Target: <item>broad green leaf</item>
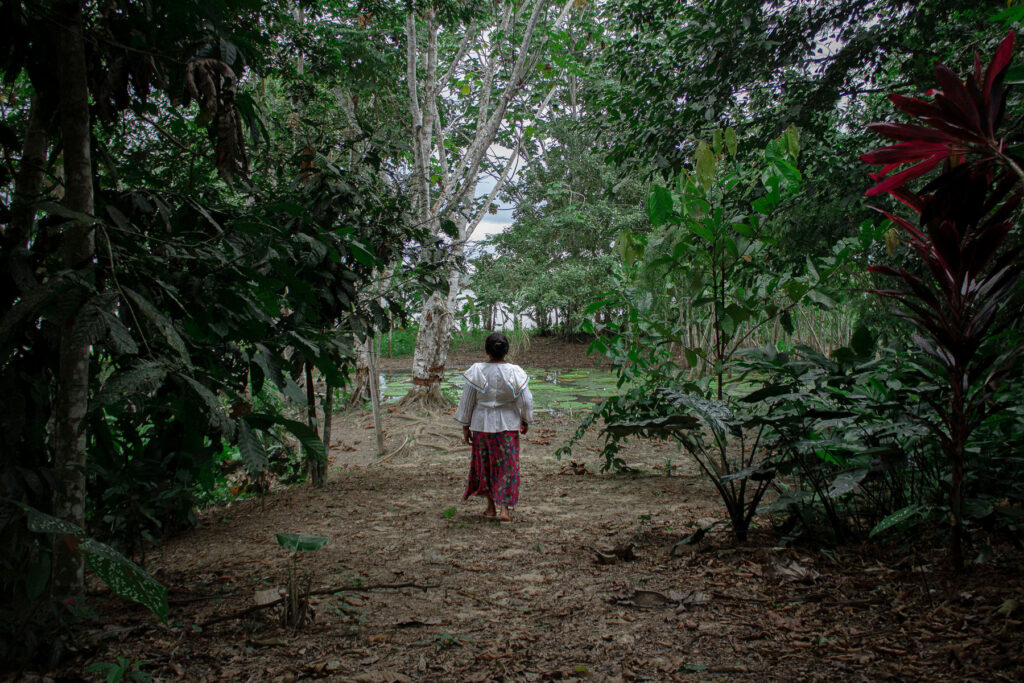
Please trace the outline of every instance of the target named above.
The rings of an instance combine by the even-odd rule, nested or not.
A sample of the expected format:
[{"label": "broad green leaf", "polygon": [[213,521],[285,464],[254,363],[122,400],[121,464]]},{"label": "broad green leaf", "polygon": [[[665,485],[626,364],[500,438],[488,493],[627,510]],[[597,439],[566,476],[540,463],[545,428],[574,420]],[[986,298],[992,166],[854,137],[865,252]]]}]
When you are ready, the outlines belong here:
[{"label": "broad green leaf", "polygon": [[790,311],[786,310],[781,315],[779,319],[781,325],[785,331],[789,334],[793,334],[794,330],[794,327]]},{"label": "broad green leaf", "polygon": [[373,268],[379,265],[379,261],[373,253],[359,242],[355,240],[351,240],[349,244],[353,257],[361,264],[369,268]]},{"label": "broad green leaf", "polygon": [[752,208],[759,213],[765,215],[769,215],[774,210],[776,203],[770,195],[767,194],[755,200],[750,204]]},{"label": "broad green leaf", "polygon": [[725,143],[729,153],[731,156],[735,157],[737,152],[737,139],[735,130],[731,127],[725,129]]},{"label": "broad green leaf", "polygon": [[759,482],[768,481],[774,478],[776,471],[775,466],[769,462],[764,462],[759,465],[748,467],[736,472],[721,476],[721,482],[750,480]]},{"label": "broad green leaf", "polygon": [[106,379],[90,404],[89,410],[92,411],[118,402],[127,398],[141,394],[147,394],[159,388],[163,383],[167,370],[160,364],[153,361],[143,359],[132,365],[116,371]]},{"label": "broad green leaf", "polygon": [[43,594],[49,582],[51,574],[51,558],[52,556],[50,552],[40,552],[36,561],[30,566],[25,575],[26,595],[32,601],[38,600]]},{"label": "broad green leaf", "polygon": [[167,588],[153,578],[140,567],[110,547],[91,538],[84,538],[78,546],[85,553],[88,564],[111,589],[114,593],[143,605],[152,611],[166,625],[169,611]]},{"label": "broad green leaf", "polygon": [[855,330],[851,338],[851,347],[856,354],[862,358],[870,356],[875,350],[876,340],[869,329],[864,325],[859,325]]},{"label": "broad green leaf", "polygon": [[722,152],[723,138],[723,134],[721,129],[716,129],[713,131],[712,146],[713,150],[716,156],[721,156]]},{"label": "broad green leaf", "polygon": [[294,552],[308,552],[318,550],[326,545],[330,541],[328,537],[303,534],[278,533],[276,536],[277,541],[281,547]]},{"label": "broad green leaf", "polygon": [[799,141],[799,129],[792,123],[787,129],[783,136],[789,153],[794,159],[799,155],[800,144]]},{"label": "broad green leaf", "polygon": [[172,321],[162,313],[147,299],[130,288],[122,287],[122,289],[141,314],[152,322],[164,337],[170,347],[176,351],[181,357],[186,366],[191,367],[192,363],[184,341],[177,331]]},{"label": "broad green leaf", "polygon": [[83,530],[76,525],[17,502],[11,501],[26,514],[28,528],[35,533],[55,534],[75,537],[78,549],[85,554],[88,563],[105,583],[118,595],[139,603],[151,610],[166,625],[169,609],[167,589],[137,565],[112,548],[86,536]]},{"label": "broad green leaf", "polygon": [[911,504],[889,515],[879,522],[869,533],[870,538],[891,528],[898,527],[902,528],[910,523],[913,519],[922,515],[926,509],[924,506],[917,504]]},{"label": "broad green leaf", "polygon": [[828,489],[827,494],[830,498],[837,498],[842,496],[856,488],[869,472],[868,468],[861,468],[840,473],[836,478],[835,478]]},{"label": "broad green leaf", "polygon": [[705,141],[701,141],[698,145],[695,157],[696,163],[696,174],[698,183],[706,190],[710,190],[713,184],[716,170],[716,158],[714,153]]},{"label": "broad green leaf", "polygon": [[721,434],[730,433],[736,435],[741,434],[741,428],[732,412],[724,401],[710,400],[694,394],[686,394],[663,388],[658,393],[671,402],[674,407],[687,409],[703,420],[705,424]]},{"label": "broad green leaf", "polygon": [[108,311],[104,311],[103,314],[106,324],[112,349],[119,355],[134,355],[139,352],[139,348],[128,329],[123,323],[118,316]]},{"label": "broad green leaf", "polygon": [[654,227],[658,227],[666,223],[672,212],[673,203],[671,192],[666,188],[655,184],[651,186],[648,196],[648,214],[651,222]]},{"label": "broad green leaf", "polygon": [[304,403],[306,398],[299,387],[291,377],[283,373],[277,356],[260,343],[256,345],[257,352],[253,359],[263,371],[266,377],[270,378],[274,385],[285,394],[288,398],[297,403]]},{"label": "broad green leaf", "polygon": [[622,436],[637,434],[667,434],[699,428],[700,422],[692,416],[680,414],[614,423],[606,426],[605,431],[611,434]]},{"label": "broad green leaf", "polygon": [[184,374],[178,374],[179,378],[185,382],[205,404],[210,425],[227,434],[233,432],[233,423],[227,415],[217,396],[209,389],[191,376]]},{"label": "broad green leaf", "polygon": [[264,430],[274,425],[280,425],[293,434],[299,441],[309,456],[316,460],[326,460],[327,453],[323,443],[313,428],[306,424],[301,422],[284,418],[278,415],[263,413],[251,413],[244,419],[253,427]]},{"label": "broad green leaf", "polygon": [[252,431],[245,419],[238,421],[239,450],[247,469],[252,476],[265,472],[269,469],[269,459],[262,443]]},{"label": "broad green leaf", "polygon": [[686,227],[695,235],[705,240],[710,242],[714,240],[714,230],[707,224],[705,220],[688,220],[686,223]]}]

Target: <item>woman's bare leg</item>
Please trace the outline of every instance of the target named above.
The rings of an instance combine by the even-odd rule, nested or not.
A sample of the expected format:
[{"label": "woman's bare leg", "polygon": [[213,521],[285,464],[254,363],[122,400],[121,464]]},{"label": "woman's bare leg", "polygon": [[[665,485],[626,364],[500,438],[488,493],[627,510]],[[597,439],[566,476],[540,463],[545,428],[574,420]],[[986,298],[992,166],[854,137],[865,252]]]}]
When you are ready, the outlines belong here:
[{"label": "woman's bare leg", "polygon": [[494,501],[490,496],[487,499],[488,504],[486,509],[485,516],[490,517],[496,517],[497,513]]}]

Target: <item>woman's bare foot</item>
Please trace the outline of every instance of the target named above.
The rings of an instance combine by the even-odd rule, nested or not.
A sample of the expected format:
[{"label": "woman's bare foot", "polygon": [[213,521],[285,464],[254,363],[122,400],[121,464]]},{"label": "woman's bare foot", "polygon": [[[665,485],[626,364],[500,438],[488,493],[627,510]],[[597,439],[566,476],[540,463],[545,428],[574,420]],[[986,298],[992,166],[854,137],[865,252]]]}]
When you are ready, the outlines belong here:
[{"label": "woman's bare foot", "polygon": [[495,518],[497,515],[497,511],[493,499],[488,498],[488,505],[486,510],[483,516],[490,518]]},{"label": "woman's bare foot", "polygon": [[510,508],[506,507],[502,509],[499,519],[501,522],[511,522],[512,520],[510,514]]}]

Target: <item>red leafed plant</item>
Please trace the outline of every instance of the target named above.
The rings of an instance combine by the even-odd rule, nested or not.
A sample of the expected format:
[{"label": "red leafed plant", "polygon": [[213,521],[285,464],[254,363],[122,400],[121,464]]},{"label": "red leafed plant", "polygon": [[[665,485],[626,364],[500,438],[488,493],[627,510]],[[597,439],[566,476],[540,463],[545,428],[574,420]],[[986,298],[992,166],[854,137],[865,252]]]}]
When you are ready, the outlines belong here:
[{"label": "red leafed plant", "polygon": [[[933,378],[944,388],[942,396],[931,401],[941,420],[934,428],[950,465],[951,559],[956,568],[962,568],[962,508],[965,455],[973,430],[998,407],[994,392],[1015,361],[1020,349],[998,349],[992,340],[1008,326],[1009,317],[1004,310],[1019,278],[1018,249],[1004,247],[1021,199],[1022,163],[1009,152],[1008,131],[1001,131],[1008,97],[1003,82],[1014,46],[1014,32],[1008,33],[985,70],[976,55],[974,75],[962,82],[949,68],[938,64],[934,72],[942,91],[933,91],[933,102],[893,94],[889,97],[897,108],[918,120],[920,124],[876,123],[869,128],[898,142],[860,157],[864,162],[884,166],[871,177],[877,182],[866,195],[891,194],[919,214],[916,223],[883,211],[902,230],[924,269],[922,275],[887,266],[873,266],[869,270],[900,280],[901,288],[876,290],[876,294],[898,301],[897,313],[915,326],[914,341],[937,368]],[[942,164],[942,172],[917,193],[904,186]]]}]

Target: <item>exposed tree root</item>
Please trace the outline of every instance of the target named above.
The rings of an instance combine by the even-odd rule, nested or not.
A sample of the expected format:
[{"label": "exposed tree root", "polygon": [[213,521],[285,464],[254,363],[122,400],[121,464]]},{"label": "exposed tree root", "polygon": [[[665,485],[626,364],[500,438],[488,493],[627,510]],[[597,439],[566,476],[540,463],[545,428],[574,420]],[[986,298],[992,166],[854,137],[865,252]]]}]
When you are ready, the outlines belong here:
[{"label": "exposed tree root", "polygon": [[397,406],[403,410],[415,412],[424,412],[432,414],[449,412],[453,407],[452,403],[441,393],[440,384],[435,384],[429,387],[413,386],[407,394],[398,401]]}]

